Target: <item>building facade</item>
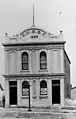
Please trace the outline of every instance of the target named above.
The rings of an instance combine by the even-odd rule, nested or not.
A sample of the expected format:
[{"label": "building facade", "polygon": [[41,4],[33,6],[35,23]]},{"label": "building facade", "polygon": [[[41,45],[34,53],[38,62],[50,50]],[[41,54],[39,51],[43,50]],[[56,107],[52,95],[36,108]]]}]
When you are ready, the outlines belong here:
[{"label": "building facade", "polygon": [[[68,94],[68,91],[70,87],[70,61],[66,53],[65,48],[65,42],[63,39],[63,35],[61,31],[58,36],[55,35],[50,33],[45,30],[42,29],[35,26],[31,26],[30,28],[24,30],[20,33],[10,37],[6,34],[4,43],[2,45],[4,46],[5,56],[5,74],[3,75],[5,78],[5,106],[8,107],[12,106],[21,107],[28,107],[29,103],[29,84],[30,86],[30,95],[31,107],[41,107],[39,108],[46,107],[44,108],[55,106],[57,105],[63,107],[64,105],[65,98],[70,98],[70,91]],[[67,68],[67,63],[68,65],[69,68]],[[68,71],[69,73],[66,72]],[[68,88],[67,86],[68,84]]]}]

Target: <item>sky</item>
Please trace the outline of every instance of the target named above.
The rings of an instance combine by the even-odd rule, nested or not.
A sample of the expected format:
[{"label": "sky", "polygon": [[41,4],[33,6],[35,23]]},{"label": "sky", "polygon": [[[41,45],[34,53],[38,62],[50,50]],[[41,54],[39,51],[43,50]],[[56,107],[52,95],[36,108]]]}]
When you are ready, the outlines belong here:
[{"label": "sky", "polygon": [[76,78],[75,80],[76,72],[76,39],[76,0],[0,0],[0,57],[0,82],[4,88],[4,79],[2,75],[4,74],[4,61],[5,63],[4,54],[4,49],[2,45],[2,43],[4,40],[5,33],[8,33],[8,36],[10,36],[14,34],[18,33],[23,30],[31,26],[32,26],[33,22],[33,5],[34,3],[35,25],[36,26],[42,28],[48,31],[48,32],[56,34],[56,35],[59,34],[60,30],[64,31],[63,32],[64,39],[66,42],[65,48],[71,62],[71,71],[70,69],[71,75],[71,83],[73,87],[76,86]]}]

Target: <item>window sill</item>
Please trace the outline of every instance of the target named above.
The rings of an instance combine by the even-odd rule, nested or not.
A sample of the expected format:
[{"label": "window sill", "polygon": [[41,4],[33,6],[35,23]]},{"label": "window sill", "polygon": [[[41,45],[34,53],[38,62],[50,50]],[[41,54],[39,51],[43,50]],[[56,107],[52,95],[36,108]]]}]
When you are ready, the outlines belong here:
[{"label": "window sill", "polygon": [[48,70],[46,69],[40,69],[39,72],[48,72]]},{"label": "window sill", "polygon": [[40,97],[39,95],[40,99],[44,99],[48,98],[48,95],[40,95]]},{"label": "window sill", "polygon": [[30,72],[30,70],[23,70],[19,71],[24,73],[25,72]]},{"label": "window sill", "polygon": [[29,99],[28,98],[30,97],[28,96],[21,96],[21,98]]}]

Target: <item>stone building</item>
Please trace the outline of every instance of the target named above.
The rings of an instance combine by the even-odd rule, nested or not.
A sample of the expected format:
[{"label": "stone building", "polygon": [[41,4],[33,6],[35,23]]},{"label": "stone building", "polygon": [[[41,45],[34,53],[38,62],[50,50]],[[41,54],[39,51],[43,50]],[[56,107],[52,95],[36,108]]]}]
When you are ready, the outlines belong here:
[{"label": "stone building", "polygon": [[5,56],[5,74],[3,75],[5,78],[5,106],[8,107],[16,106],[17,107],[28,107],[29,103],[29,89],[28,85],[30,85],[30,95],[31,107],[40,107],[38,108],[46,107],[44,108],[55,106],[59,106],[63,107],[64,106],[64,102],[66,98],[70,98],[70,91],[69,92],[70,87],[70,61],[67,54],[65,50],[65,41],[63,40],[63,36],[62,31],[57,35],[52,34],[43,29],[37,27],[33,25],[33,26],[24,30],[18,34],[14,35],[10,37],[6,33],[5,40],[2,44],[4,46]]}]

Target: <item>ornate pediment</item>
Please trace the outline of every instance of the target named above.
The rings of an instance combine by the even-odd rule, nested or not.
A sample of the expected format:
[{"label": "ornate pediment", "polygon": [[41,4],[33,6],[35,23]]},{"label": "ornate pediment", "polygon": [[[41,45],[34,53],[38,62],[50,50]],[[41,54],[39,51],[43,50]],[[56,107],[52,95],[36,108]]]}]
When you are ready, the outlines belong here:
[{"label": "ornate pediment", "polygon": [[29,28],[24,30],[18,34],[14,35],[10,37],[7,35],[5,36],[5,40],[3,44],[4,45],[12,45],[17,44],[15,45],[20,45],[21,42],[22,44],[25,43],[37,43],[52,42],[58,42],[63,41],[63,35],[61,33],[57,36],[55,36],[55,35],[48,32],[40,28],[33,26]]},{"label": "ornate pediment", "polygon": [[30,38],[37,38],[39,34],[40,35],[44,36],[48,33],[47,32],[41,29],[35,28],[32,28],[25,30],[19,35],[23,37],[24,37],[28,35],[30,35]]},{"label": "ornate pediment", "polygon": [[42,39],[46,39],[47,33],[47,32],[41,29],[35,27],[31,27],[31,28],[25,30],[21,33],[20,34],[21,40],[23,40],[27,41],[28,39],[28,43],[30,40],[33,41],[37,39],[38,40]]}]

